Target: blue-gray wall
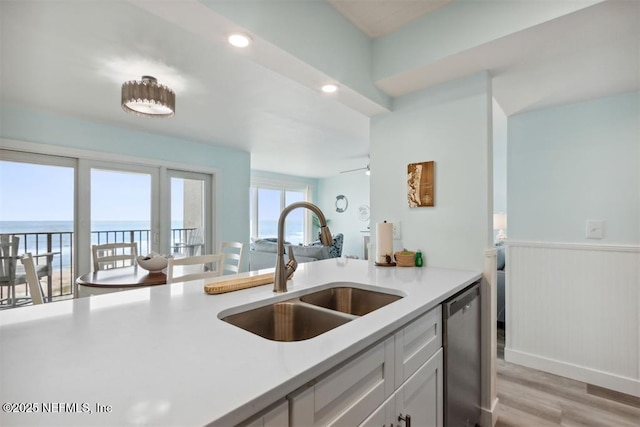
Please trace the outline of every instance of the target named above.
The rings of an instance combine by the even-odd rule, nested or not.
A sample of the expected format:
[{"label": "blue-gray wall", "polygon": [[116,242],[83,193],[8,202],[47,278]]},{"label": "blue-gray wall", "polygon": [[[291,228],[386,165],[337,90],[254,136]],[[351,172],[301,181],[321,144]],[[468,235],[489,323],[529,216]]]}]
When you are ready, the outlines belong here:
[{"label": "blue-gray wall", "polygon": [[[370,204],[370,177],[362,171],[356,171],[325,178],[319,180],[319,192],[318,205],[323,211],[329,222],[328,224],[333,234],[344,233],[343,256],[356,256],[362,260],[364,256],[363,236],[368,234],[369,221],[362,221],[359,216],[359,207]],[[344,195],[348,201],[348,206],[345,212],[337,212],[335,204],[337,195]]]},{"label": "blue-gray wall", "polygon": [[[634,92],[581,103],[557,107],[511,116],[508,120],[508,186],[507,195],[509,213],[508,226],[510,240],[584,243],[639,244],[640,237],[640,93]],[[605,239],[593,241],[585,239],[586,223],[589,219],[605,221]]]},{"label": "blue-gray wall", "polygon": [[[427,265],[482,270],[484,266],[484,250],[492,244],[491,228],[493,207],[492,197],[491,114],[492,99],[490,78],[485,72],[473,75],[395,99],[393,113],[373,117],[371,131],[371,220],[372,242],[375,243],[375,224],[384,220],[394,223],[400,222],[401,240],[394,241],[394,249],[423,250]],[[435,207],[409,207],[407,199],[407,164],[435,160]]]}]

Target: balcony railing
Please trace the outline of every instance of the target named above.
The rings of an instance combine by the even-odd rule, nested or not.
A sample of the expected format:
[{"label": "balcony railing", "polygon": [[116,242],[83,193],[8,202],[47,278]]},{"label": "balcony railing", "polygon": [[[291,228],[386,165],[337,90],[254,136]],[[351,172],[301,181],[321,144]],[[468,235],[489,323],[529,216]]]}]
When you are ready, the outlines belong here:
[{"label": "balcony railing", "polygon": [[[23,233],[15,232],[9,235],[20,237],[19,254],[31,252],[34,257],[34,261],[39,265],[46,263],[48,257],[38,256],[44,253],[53,253],[52,275],[41,281],[47,301],[69,298],[73,297],[73,285],[76,275],[74,268],[74,232],[27,232]],[[139,254],[148,254],[151,250],[150,229],[139,229],[137,230],[121,230],[95,231],[91,232],[91,245],[98,244],[132,242],[137,242]],[[192,228],[176,228],[171,230],[171,248],[180,247],[188,243],[190,235],[198,229]],[[24,284],[16,285],[16,297],[28,295],[28,286]],[[7,298],[8,288],[3,286],[0,290],[0,299]]]}]

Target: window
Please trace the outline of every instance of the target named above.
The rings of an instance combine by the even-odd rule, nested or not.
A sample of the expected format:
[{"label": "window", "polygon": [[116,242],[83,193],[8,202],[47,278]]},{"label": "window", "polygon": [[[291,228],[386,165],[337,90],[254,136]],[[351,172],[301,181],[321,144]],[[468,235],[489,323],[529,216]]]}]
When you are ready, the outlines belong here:
[{"label": "window", "polygon": [[[75,160],[63,157],[38,155],[4,150],[0,150],[0,220],[0,234],[12,236],[19,241],[18,254],[29,252],[33,254],[37,267],[46,266],[47,275],[40,277],[46,301],[72,296],[72,283],[74,276],[74,222]],[[27,293],[27,285],[22,283],[15,288],[17,298],[24,297]],[[0,286],[0,299],[5,299],[9,288]]]},{"label": "window", "polygon": [[[280,214],[285,207],[295,202],[308,201],[308,187],[302,185],[297,188],[274,184],[253,184],[250,193],[250,205],[251,213],[250,230],[252,239],[277,238],[277,225]],[[310,231],[308,215],[308,210],[302,209],[296,209],[287,216],[284,229],[285,241],[295,244],[309,242]]]}]

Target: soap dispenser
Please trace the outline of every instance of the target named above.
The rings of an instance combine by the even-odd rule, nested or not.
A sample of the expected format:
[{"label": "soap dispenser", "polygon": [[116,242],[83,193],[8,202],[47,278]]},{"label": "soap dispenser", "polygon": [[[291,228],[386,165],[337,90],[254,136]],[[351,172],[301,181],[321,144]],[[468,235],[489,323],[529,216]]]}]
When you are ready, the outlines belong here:
[{"label": "soap dispenser", "polygon": [[415,260],[415,266],[417,267],[421,267],[423,266],[423,262],[422,253],[419,249],[416,253]]}]

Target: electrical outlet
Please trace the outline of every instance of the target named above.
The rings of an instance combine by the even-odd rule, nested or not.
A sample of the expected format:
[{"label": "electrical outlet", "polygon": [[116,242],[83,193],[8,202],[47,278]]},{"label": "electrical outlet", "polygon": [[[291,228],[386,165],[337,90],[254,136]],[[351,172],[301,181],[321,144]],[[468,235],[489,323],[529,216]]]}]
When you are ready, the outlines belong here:
[{"label": "electrical outlet", "polygon": [[587,220],[586,225],[586,238],[591,239],[604,239],[604,221],[600,220]]},{"label": "electrical outlet", "polygon": [[396,240],[401,240],[400,222],[394,222],[393,225],[393,239]]}]

